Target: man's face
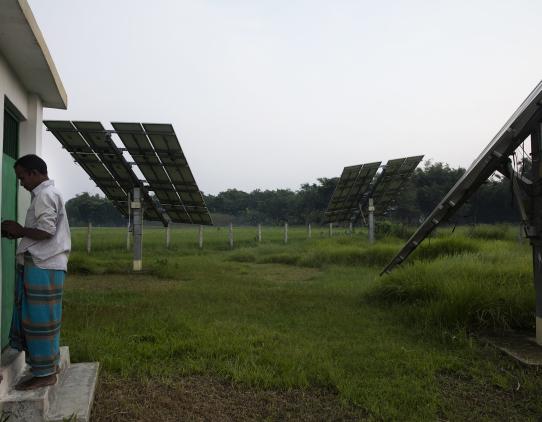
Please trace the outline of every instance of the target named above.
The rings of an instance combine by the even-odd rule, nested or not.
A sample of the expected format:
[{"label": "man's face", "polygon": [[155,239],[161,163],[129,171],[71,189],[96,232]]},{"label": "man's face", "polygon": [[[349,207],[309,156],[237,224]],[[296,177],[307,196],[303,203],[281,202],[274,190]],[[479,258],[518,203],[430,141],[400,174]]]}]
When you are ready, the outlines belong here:
[{"label": "man's face", "polygon": [[26,190],[31,191],[42,182],[43,176],[38,171],[34,170],[30,171],[20,166],[16,166],[15,169],[16,176],[20,183]]}]

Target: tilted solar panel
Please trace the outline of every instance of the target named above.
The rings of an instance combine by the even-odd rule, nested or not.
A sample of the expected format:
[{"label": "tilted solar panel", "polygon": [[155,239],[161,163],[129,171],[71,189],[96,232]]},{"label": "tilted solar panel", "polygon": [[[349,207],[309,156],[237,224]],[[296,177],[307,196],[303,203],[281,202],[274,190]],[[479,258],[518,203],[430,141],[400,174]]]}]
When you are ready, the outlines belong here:
[{"label": "tilted solar panel", "polygon": [[111,200],[115,206],[123,215],[127,216],[127,208],[126,206],[127,194],[123,188],[117,182],[98,157],[89,146],[73,124],[68,121],[44,121],[45,126],[50,130],[63,146],[103,192],[107,198]]},{"label": "tilted solar panel", "polygon": [[150,143],[142,126],[138,123],[111,123],[121,140],[141,171],[150,186],[150,190],[154,191],[161,204],[174,203],[178,203],[178,196],[164,168]]},{"label": "tilted solar panel", "polygon": [[[212,220],[171,125],[167,124],[113,123],[114,131],[106,130],[100,122],[92,122],[46,121],[46,126],[92,178],[96,184],[123,214],[127,213],[126,203],[128,194],[135,187],[142,187],[142,195],[148,205],[144,212],[145,219],[161,221],[165,224],[169,221],[184,223],[211,225]],[[130,154],[146,180],[139,180],[131,166],[122,155],[124,149]],[[125,148],[118,148],[111,138],[111,133],[117,133]]]},{"label": "tilted solar panel", "polygon": [[121,157],[112,144],[110,140],[110,136],[100,122],[73,122],[74,125],[88,144],[100,158],[103,163],[127,193],[133,188],[133,186],[138,184],[137,178],[130,168],[125,165]]},{"label": "tilted solar panel", "polygon": [[338,182],[325,214],[327,222],[339,222],[350,221],[356,216],[359,211],[359,205],[362,198],[369,188],[370,184],[380,165],[380,161],[366,164],[345,167]]},{"label": "tilted solar panel", "polygon": [[[382,215],[386,213],[394,203],[401,191],[401,189],[410,177],[422,159],[423,155],[390,160],[388,161],[381,174],[377,176],[370,194],[374,201],[375,211],[375,215]],[[367,201],[364,201],[364,207],[367,208]]]}]

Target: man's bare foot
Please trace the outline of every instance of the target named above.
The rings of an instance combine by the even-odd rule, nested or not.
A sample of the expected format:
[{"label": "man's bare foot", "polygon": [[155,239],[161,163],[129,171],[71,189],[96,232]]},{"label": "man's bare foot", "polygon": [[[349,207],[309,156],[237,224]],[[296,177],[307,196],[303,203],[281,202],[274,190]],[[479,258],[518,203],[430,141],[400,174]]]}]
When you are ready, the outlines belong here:
[{"label": "man's bare foot", "polygon": [[21,391],[31,390],[55,384],[57,380],[56,374],[55,374],[44,377],[33,377],[29,379],[23,381],[19,383],[15,386],[15,389]]}]

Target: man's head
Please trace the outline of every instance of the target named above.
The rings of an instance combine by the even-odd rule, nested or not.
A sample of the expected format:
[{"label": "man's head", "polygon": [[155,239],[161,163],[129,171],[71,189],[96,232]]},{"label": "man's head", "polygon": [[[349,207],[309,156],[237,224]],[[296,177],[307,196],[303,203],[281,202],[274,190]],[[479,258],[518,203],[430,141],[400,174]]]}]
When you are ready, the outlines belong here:
[{"label": "man's head", "polygon": [[26,190],[31,191],[45,180],[48,180],[47,167],[46,162],[36,155],[31,154],[20,157],[15,163],[14,167],[16,175],[21,184]]}]

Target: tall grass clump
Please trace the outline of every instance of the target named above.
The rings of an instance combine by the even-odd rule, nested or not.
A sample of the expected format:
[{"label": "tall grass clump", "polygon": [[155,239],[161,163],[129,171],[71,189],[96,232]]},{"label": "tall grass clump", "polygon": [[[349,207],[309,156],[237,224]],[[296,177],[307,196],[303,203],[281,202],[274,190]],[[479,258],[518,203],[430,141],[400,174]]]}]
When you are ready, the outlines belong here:
[{"label": "tall grass clump", "polygon": [[495,264],[495,257],[485,260],[483,255],[477,254],[441,257],[431,262],[418,261],[396,270],[367,292],[366,299],[370,302],[386,306],[397,305],[396,312],[411,323],[427,327],[436,326],[454,330],[489,330],[498,331],[510,329],[532,329],[534,321],[534,296],[532,290],[532,275],[529,260],[517,253],[504,250],[499,252],[501,257],[500,263]]},{"label": "tall grass clump", "polygon": [[442,256],[450,256],[476,252],[480,250],[480,243],[473,240],[461,237],[442,237],[444,238],[429,239],[427,240],[417,248],[413,255],[416,258],[422,260],[432,260]]},{"label": "tall grass clump", "polygon": [[396,245],[379,244],[368,247],[352,246],[341,246],[326,244],[311,249],[301,256],[299,261],[299,265],[311,267],[320,267],[324,265],[364,266],[383,266],[392,258],[397,249]]},{"label": "tall grass clump", "polygon": [[509,225],[501,224],[496,225],[479,225],[473,226],[468,229],[466,233],[467,236],[473,239],[496,240],[514,240],[514,234],[511,230],[511,228]]},{"label": "tall grass clump", "polygon": [[415,228],[398,223],[394,223],[389,221],[383,220],[385,221],[377,221],[375,228],[375,232],[377,236],[382,237],[393,237],[401,239],[408,239],[415,232]]}]

